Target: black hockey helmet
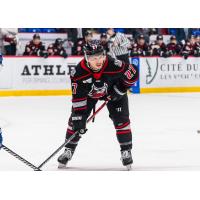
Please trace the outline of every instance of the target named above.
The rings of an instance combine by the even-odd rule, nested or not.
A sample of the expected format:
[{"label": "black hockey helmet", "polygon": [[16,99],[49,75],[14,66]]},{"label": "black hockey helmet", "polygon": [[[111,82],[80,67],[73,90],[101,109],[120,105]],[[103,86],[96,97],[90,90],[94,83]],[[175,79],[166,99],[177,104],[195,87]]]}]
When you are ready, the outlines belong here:
[{"label": "black hockey helmet", "polygon": [[177,39],[175,35],[171,35],[170,40],[176,40]]},{"label": "black hockey helmet", "polygon": [[100,38],[106,38],[107,40],[107,34],[106,33],[102,33],[100,36]]},{"label": "black hockey helmet", "polygon": [[161,34],[157,35],[156,39],[159,40],[163,40],[163,35],[159,35]]},{"label": "black hockey helmet", "polygon": [[141,33],[138,37],[138,39],[145,39],[144,35],[142,34]]},{"label": "black hockey helmet", "polygon": [[104,53],[104,49],[99,40],[93,40],[89,42],[83,47],[83,50],[85,57],[98,54],[102,54]]},{"label": "black hockey helmet", "polygon": [[57,38],[55,41],[55,44],[58,46],[63,44],[63,40],[61,38]]},{"label": "black hockey helmet", "polygon": [[37,33],[33,35],[33,39],[40,39],[40,35]]},{"label": "black hockey helmet", "polygon": [[92,32],[88,31],[87,30],[84,34],[84,37],[91,36],[92,36]]}]

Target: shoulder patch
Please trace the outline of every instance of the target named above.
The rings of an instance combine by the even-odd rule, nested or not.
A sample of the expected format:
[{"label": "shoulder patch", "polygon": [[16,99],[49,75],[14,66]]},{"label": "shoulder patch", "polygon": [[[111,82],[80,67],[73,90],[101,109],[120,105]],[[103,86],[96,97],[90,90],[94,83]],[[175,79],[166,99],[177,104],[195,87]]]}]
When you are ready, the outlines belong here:
[{"label": "shoulder patch", "polygon": [[117,59],[115,59],[114,62],[115,65],[119,67],[122,67],[122,61],[121,61]]}]

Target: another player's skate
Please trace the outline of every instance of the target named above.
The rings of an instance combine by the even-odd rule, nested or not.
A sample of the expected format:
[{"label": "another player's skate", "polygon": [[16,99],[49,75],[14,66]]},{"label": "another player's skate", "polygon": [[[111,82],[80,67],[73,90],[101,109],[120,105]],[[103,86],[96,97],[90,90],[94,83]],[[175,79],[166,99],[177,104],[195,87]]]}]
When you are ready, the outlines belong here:
[{"label": "another player's skate", "polygon": [[66,168],[66,166],[69,160],[71,160],[72,156],[73,156],[74,150],[73,150],[70,148],[66,148],[64,152],[58,157],[58,161],[59,165],[58,163],[58,168],[62,169]]},{"label": "another player's skate", "polygon": [[127,167],[127,170],[131,170],[131,166],[133,162],[131,151],[132,150],[123,150],[125,151],[121,151],[121,156],[122,164]]}]

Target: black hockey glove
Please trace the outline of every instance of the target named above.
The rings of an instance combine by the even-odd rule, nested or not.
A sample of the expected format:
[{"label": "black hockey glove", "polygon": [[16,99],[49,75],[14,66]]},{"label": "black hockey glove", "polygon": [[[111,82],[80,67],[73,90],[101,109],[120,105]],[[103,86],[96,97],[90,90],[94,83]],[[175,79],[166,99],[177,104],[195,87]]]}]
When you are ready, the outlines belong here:
[{"label": "black hockey glove", "polygon": [[189,55],[189,53],[185,52],[183,54],[184,59],[187,59]]},{"label": "black hockey glove", "polygon": [[172,50],[169,50],[168,53],[168,57],[170,57],[174,55],[176,53]]},{"label": "black hockey glove", "polygon": [[194,51],[194,56],[197,57],[199,57],[200,55],[199,51],[197,50]]},{"label": "black hockey glove", "polygon": [[64,52],[62,55],[63,58],[67,58],[68,56],[68,54]]},{"label": "black hockey glove", "polygon": [[118,85],[114,85],[112,91],[111,91],[109,96],[108,99],[112,101],[118,101],[126,94],[127,90],[125,89],[120,88]]},{"label": "black hockey glove", "polygon": [[160,56],[166,58],[168,57],[168,52],[165,52],[161,51]]},{"label": "black hockey glove", "polygon": [[72,124],[73,124],[72,128],[74,131],[80,133],[78,134],[82,134],[86,133],[87,129],[86,128],[86,120],[87,120],[85,116],[84,115],[72,114]]}]

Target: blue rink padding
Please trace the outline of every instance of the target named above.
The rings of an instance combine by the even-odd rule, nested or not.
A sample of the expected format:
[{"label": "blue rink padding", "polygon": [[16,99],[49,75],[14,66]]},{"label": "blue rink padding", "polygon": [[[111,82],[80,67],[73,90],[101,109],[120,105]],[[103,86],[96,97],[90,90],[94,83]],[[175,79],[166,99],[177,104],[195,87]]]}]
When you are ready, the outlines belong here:
[{"label": "blue rink padding", "polygon": [[[139,77],[137,81],[130,89],[130,91],[133,93],[140,93],[140,82]],[[140,61],[138,57],[133,57],[135,58],[130,58],[131,65],[132,64],[134,64],[138,69],[140,72]]]}]

